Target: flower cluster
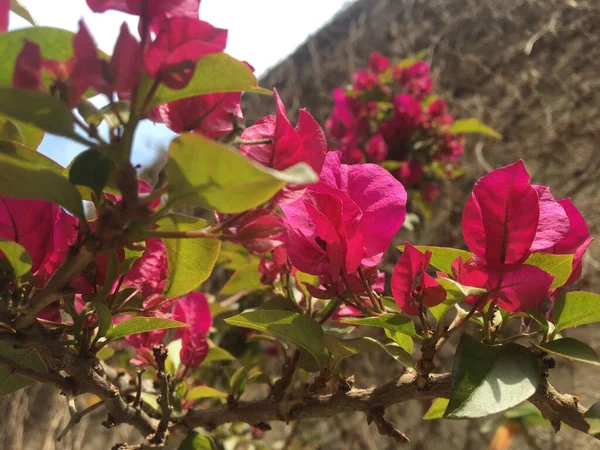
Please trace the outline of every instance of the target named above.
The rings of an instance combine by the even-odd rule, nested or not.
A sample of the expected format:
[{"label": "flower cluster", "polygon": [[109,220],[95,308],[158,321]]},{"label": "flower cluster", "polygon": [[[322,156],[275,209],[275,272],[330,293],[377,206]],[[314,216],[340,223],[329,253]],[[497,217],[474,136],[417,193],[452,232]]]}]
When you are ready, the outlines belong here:
[{"label": "flower cluster", "polygon": [[[581,276],[583,254],[592,240],[585,221],[570,199],[555,200],[547,186],[533,185],[522,161],[510,165],[492,171],[477,182],[463,210],[463,237],[473,256],[466,259],[459,257],[453,262],[451,274],[439,274],[444,277],[450,276],[463,285],[485,289],[486,294],[469,296],[464,300],[469,304],[482,309],[489,301],[509,312],[539,311],[545,300],[554,300],[558,289],[575,283]],[[421,304],[430,307],[445,301],[445,293],[437,281],[425,272],[431,257],[431,252],[422,253],[407,243],[405,252],[399,260],[392,278],[392,290],[397,303],[408,314],[417,314]],[[566,278],[556,284],[554,276],[536,264],[536,254],[572,255],[571,267]]]},{"label": "flower cluster", "polygon": [[[155,89],[161,84],[176,90],[185,88],[192,78],[196,62],[206,55],[223,51],[227,40],[227,30],[220,29],[198,19],[199,1],[131,1],[87,0],[92,11],[101,12],[112,9],[140,16],[141,42],[130,33],[127,24],[123,24],[110,61],[105,60],[99,53],[92,37],[83,20],[79,23],[79,30],[73,41],[73,57],[66,61],[60,61],[44,58],[39,44],[26,40],[23,49],[17,59],[14,71],[14,86],[21,89],[45,91],[43,74],[51,79],[50,92],[62,99],[72,107],[77,105],[89,88],[112,99],[115,94],[122,99],[132,99],[143,75],[153,79]],[[189,123],[184,124],[178,119],[177,114],[158,109],[153,115],[169,122],[175,128],[188,129]],[[217,106],[236,109],[229,96],[224,95],[227,99],[224,105],[219,105],[220,100],[211,97],[203,99],[206,110],[218,115]],[[211,120],[213,130],[207,130],[209,134],[217,131],[223,126]],[[145,103],[148,99],[134,99],[140,101]]]},{"label": "flower cluster", "polygon": [[440,192],[439,185],[441,180],[452,179],[461,174],[461,162],[464,140],[463,135],[453,131],[454,120],[444,100],[432,95],[433,83],[430,74],[430,67],[425,61],[413,59],[401,61],[395,65],[376,51],[370,56],[368,69],[358,70],[353,76],[351,85],[345,88],[336,88],[333,93],[333,110],[326,123],[329,134],[337,139],[343,162],[349,164],[368,162],[384,165],[407,188],[416,206],[433,203]]}]

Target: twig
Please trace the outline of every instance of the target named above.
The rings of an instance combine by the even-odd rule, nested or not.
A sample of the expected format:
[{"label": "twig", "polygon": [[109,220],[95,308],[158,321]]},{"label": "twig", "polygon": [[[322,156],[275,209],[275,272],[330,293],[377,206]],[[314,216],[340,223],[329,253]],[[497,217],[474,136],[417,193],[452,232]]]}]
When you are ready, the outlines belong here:
[{"label": "twig", "polygon": [[[404,374],[398,379],[376,388],[366,389],[353,389],[347,393],[340,391],[333,394],[302,398],[289,410],[286,420],[296,420],[312,418],[324,418],[343,413],[361,411],[368,414],[378,407],[386,408],[392,405],[415,399],[449,398],[451,393],[451,373],[430,375],[427,385],[420,390],[415,383],[417,374],[412,371]],[[279,403],[266,400],[249,402],[239,402],[233,410],[224,405],[202,410],[190,410],[182,422],[189,428],[202,427],[212,428],[226,423],[241,422],[249,424],[282,420],[279,413]],[[547,381],[542,380],[537,392],[529,399],[540,411],[546,419],[550,420],[556,427],[562,422],[579,431],[588,433],[589,425],[583,417],[587,409],[578,404],[576,397],[558,393]]]},{"label": "twig", "polygon": [[153,347],[153,353],[158,369],[157,376],[160,387],[160,394],[158,400],[158,402],[161,408],[162,415],[153,438],[150,439],[151,442],[157,444],[164,444],[168,435],[168,429],[172,408],[170,404],[169,373],[166,370],[165,364],[168,356],[168,352],[165,346],[161,344]]},{"label": "twig", "polygon": [[102,401],[96,403],[81,411],[74,415],[66,426],[56,439],[59,443],[69,431],[77,424],[81,421],[84,416],[94,411],[104,405]]},{"label": "twig", "polygon": [[372,289],[361,268],[359,266],[358,272],[360,279],[375,310],[380,313],[384,313],[383,304],[378,301],[375,297],[373,293]]},{"label": "twig", "polygon": [[77,249],[76,253],[68,258],[66,260],[50,279],[43,289],[32,298],[32,307],[30,312],[26,315],[16,320],[15,327],[18,329],[27,327],[34,323],[39,313],[47,306],[56,300],[59,295],[77,275],[81,273],[94,259],[96,255],[95,248],[89,244],[85,244]]},{"label": "twig", "polygon": [[403,433],[396,429],[392,423],[385,419],[384,415],[385,411],[384,407],[377,407],[372,410],[368,415],[367,420],[369,424],[373,421],[376,425],[380,435],[390,437],[399,444],[410,443],[410,439]]},{"label": "twig", "polygon": [[292,357],[284,366],[282,372],[282,377],[274,383],[271,393],[271,398],[276,401],[280,401],[283,397],[286,391],[292,382],[300,359],[301,353],[297,348]]},{"label": "twig", "polygon": [[8,358],[4,356],[0,355],[0,366],[12,373],[17,373],[22,376],[31,380],[43,383],[51,384],[57,387],[66,393],[72,393],[74,390],[74,385],[58,373],[49,372],[47,373],[41,372],[22,366]]},{"label": "twig", "polygon": [[145,369],[141,369],[137,371],[137,388],[136,397],[133,406],[136,408],[140,408],[142,391],[142,377],[145,372]]}]

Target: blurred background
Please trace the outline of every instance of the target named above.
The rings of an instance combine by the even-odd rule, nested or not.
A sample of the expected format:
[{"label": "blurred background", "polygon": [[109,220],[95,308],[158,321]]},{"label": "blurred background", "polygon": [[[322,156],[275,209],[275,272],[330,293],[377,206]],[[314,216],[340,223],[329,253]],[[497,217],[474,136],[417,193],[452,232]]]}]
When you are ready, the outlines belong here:
[{"label": "blurred background", "polygon": [[[600,3],[596,0],[311,0],[298,2],[275,0],[202,0],[201,18],[229,30],[228,53],[253,65],[265,88],[277,87],[292,118],[305,106],[322,125],[332,109],[331,90],[348,82],[352,73],[365,65],[373,49],[397,61],[426,50],[438,94],[446,98],[455,117],[477,117],[504,135],[501,140],[470,138],[465,151],[466,174],[443,191],[432,219],[418,231],[401,236],[418,244],[464,247],[459,223],[463,206],[474,181],[487,171],[523,158],[536,184],[549,184],[556,198],[571,197],[584,216],[596,241],[591,245],[584,262],[584,275],[577,288],[600,293],[600,32]],[[600,449],[599,441],[566,428],[556,435],[549,427],[522,428],[517,421],[501,420],[493,426],[485,421],[422,421],[429,404],[414,402],[391,407],[387,416],[413,440],[405,449],[561,449]],[[65,401],[53,389],[34,385],[0,401],[0,409],[9,412],[0,419],[0,449],[107,449],[119,439],[126,439],[130,430],[122,426],[109,432],[100,426],[103,416],[92,416],[57,443],[55,437],[69,419]],[[397,445],[378,435],[376,427],[367,425],[363,414],[349,414],[326,420],[305,421],[275,427],[272,436],[280,449],[392,449]],[[83,16],[102,49],[110,53],[121,21],[127,20],[131,29],[137,28],[132,18],[116,13],[96,15],[87,12],[84,1],[23,0],[35,18],[42,24],[74,30]],[[600,381],[596,367],[559,361],[549,380],[560,390],[580,396],[586,406],[600,399]],[[384,356],[371,354],[350,360],[347,372],[356,374],[357,387],[368,387],[387,381],[401,373],[401,366],[391,364]],[[163,127],[147,123],[136,138],[135,160],[152,169],[172,135]],[[81,148],[59,138],[47,136],[40,150],[66,165]],[[247,95],[243,98],[246,125],[273,111],[273,98]],[[600,351],[600,330],[594,325],[577,328],[568,335],[581,338]],[[25,25],[11,16],[13,27]],[[441,354],[440,366],[448,368]]]}]

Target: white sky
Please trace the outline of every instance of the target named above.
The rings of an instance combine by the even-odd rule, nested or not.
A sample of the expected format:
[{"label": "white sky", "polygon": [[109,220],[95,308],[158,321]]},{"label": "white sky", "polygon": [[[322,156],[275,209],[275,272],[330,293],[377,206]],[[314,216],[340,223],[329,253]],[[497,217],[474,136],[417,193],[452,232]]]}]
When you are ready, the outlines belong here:
[{"label": "white sky", "polygon": [[[310,35],[331,19],[335,13],[351,0],[233,0],[202,0],[200,8],[200,18],[209,22],[215,26],[230,30],[226,52],[239,59],[246,61],[253,65],[258,76],[262,75],[271,67],[291,53]],[[79,19],[83,18],[94,36],[99,47],[110,55],[121,23],[127,21],[132,32],[137,30],[136,17],[112,11],[101,14],[93,14],[87,6],[85,0],[21,0],[40,25],[57,27],[76,31]],[[141,161],[145,159],[140,153],[143,147],[154,147],[168,143],[172,135],[164,127],[145,124],[141,129],[135,145],[134,159]],[[64,139],[47,135],[39,150],[50,156],[66,166],[82,148]],[[13,14],[11,14],[11,29],[27,26],[26,22]]]}]

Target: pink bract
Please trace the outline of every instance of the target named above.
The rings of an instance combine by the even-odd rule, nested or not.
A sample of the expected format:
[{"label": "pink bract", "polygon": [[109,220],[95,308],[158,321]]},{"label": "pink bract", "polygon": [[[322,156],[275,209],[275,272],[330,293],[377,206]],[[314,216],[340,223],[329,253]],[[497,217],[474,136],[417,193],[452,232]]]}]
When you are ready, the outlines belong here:
[{"label": "pink bract", "polygon": [[152,78],[160,77],[161,82],[172,89],[182,89],[187,85],[193,75],[196,63],[199,59],[206,55],[223,51],[227,41],[227,30],[214,27],[209,23],[194,18],[184,17],[174,17],[164,22],[154,41],[150,46],[145,56],[144,65],[146,70]]},{"label": "pink bract", "polygon": [[395,267],[392,275],[391,284],[392,293],[397,305],[401,308],[403,312],[409,315],[419,315],[420,311],[420,301],[426,307],[433,307],[443,302],[446,297],[446,292],[442,286],[430,275],[426,272],[431,256],[431,252],[422,253],[409,243],[407,242],[403,253],[400,257]]},{"label": "pink bract", "polygon": [[288,226],[286,241],[290,259],[299,270],[311,274],[328,276],[330,283],[335,283],[341,274],[352,274],[360,266],[375,267],[405,218],[406,192],[400,183],[381,167],[371,164],[349,166],[340,163],[340,153],[333,152],[328,154],[318,184],[309,187],[301,199],[283,208]]}]

